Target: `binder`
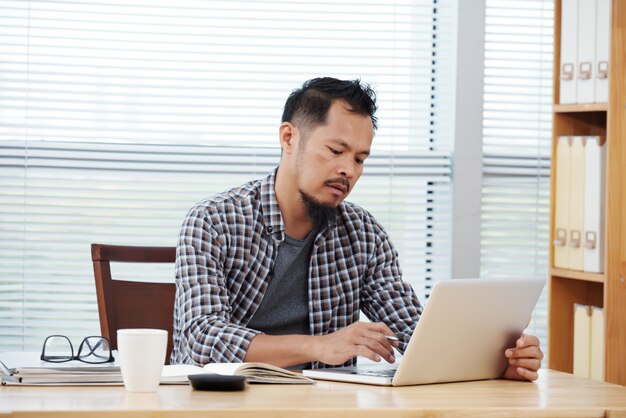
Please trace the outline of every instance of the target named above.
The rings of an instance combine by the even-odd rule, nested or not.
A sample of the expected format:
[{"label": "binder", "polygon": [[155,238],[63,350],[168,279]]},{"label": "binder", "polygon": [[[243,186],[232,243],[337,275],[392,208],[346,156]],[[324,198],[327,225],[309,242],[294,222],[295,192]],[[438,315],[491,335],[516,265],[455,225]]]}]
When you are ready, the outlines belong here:
[{"label": "binder", "polygon": [[604,353],[605,349],[604,342],[604,317],[602,308],[592,307],[591,310],[591,328],[590,361],[590,378],[604,381]]},{"label": "binder", "polygon": [[561,53],[560,84],[560,92],[559,103],[564,104],[569,104],[576,103],[576,83],[577,49],[577,30],[578,8],[578,0],[562,0],[561,7],[561,32],[560,49]]},{"label": "binder", "polygon": [[569,224],[568,249],[569,269],[582,271],[584,267],[584,245],[583,241],[584,225],[584,218],[585,190],[584,186],[585,180],[585,149],[582,137],[572,137],[570,151],[569,214]]},{"label": "binder", "polygon": [[595,102],[600,103],[604,103],[608,102],[608,78],[609,64],[610,42],[610,21],[611,9],[610,0],[597,0],[596,19],[596,55],[595,59],[596,63],[594,82],[595,80]]},{"label": "binder", "polygon": [[558,138],[556,146],[555,188],[554,243],[554,267],[561,268],[569,268],[569,260],[568,241],[569,229],[570,173],[570,141],[569,137],[563,136]]},{"label": "binder", "polygon": [[589,306],[574,304],[574,335],[573,358],[573,374],[582,377],[590,377],[591,329],[591,310]]},{"label": "binder", "polygon": [[606,146],[600,137],[586,137],[585,142],[585,167],[584,172],[585,176],[584,193],[584,245],[583,252],[584,263],[583,267],[584,271],[599,273],[604,272],[604,213],[606,171]]},{"label": "binder", "polygon": [[576,103],[593,103],[595,99],[595,85],[596,31],[596,0],[583,0],[578,2],[577,49],[577,54]]}]

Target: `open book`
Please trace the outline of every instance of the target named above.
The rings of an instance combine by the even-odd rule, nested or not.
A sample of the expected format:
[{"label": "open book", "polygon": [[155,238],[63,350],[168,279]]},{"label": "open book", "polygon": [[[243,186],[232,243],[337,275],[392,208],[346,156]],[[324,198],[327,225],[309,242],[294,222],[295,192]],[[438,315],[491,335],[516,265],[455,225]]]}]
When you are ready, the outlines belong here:
[{"label": "open book", "polygon": [[247,381],[251,383],[290,384],[313,384],[315,381],[298,373],[265,363],[251,362],[246,363],[210,363],[202,367],[191,365],[164,365],[161,382],[163,384],[188,383],[187,376],[193,374],[200,374],[213,373],[223,375],[238,375],[245,376]]}]

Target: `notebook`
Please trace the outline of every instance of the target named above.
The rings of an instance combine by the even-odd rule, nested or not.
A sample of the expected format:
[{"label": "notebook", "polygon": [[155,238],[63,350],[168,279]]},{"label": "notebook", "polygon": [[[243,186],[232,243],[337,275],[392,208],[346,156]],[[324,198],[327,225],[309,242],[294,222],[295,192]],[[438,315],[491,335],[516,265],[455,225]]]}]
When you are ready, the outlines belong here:
[{"label": "notebook", "polygon": [[349,367],[341,367],[303,371],[303,375],[317,379],[391,386],[401,386],[499,378],[508,364],[503,352],[514,345],[528,324],[545,282],[544,278],[520,278],[516,279],[455,279],[436,282],[427,304],[410,340],[404,355],[398,363],[391,365],[383,361],[377,364]]}]

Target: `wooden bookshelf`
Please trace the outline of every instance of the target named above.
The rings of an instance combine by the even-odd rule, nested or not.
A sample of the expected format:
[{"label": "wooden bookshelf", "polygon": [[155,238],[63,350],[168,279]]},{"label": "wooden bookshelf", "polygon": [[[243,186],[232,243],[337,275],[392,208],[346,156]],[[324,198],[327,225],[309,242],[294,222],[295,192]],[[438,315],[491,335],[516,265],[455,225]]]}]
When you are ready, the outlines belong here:
[{"label": "wooden bookshelf", "polygon": [[604,283],[605,278],[604,274],[600,273],[596,273],[586,272],[571,270],[556,268],[551,268],[550,271],[551,276],[586,281],[600,283]]},{"label": "wooden bookshelf", "polygon": [[622,217],[626,210],[626,167],[626,132],[622,125],[626,120],[626,83],[624,79],[626,72],[626,31],[624,27],[626,20],[626,3],[622,0],[612,0],[611,48],[609,86],[609,106],[607,135],[608,143],[608,153],[607,196],[608,206],[606,227],[607,231],[607,271],[604,294],[606,347],[606,381],[626,385],[626,222],[622,222]]},{"label": "wooden bookshelf", "polygon": [[563,113],[586,112],[606,112],[608,109],[608,103],[594,103],[592,104],[553,104],[553,111],[556,113]]},{"label": "wooden bookshelf", "polygon": [[[611,47],[609,81],[609,103],[559,105],[560,32],[561,28],[561,0],[555,0],[555,21],[553,85],[553,125],[552,156],[556,155],[556,143],[559,136],[571,136],[590,135],[604,137],[607,143],[607,179],[605,237],[606,241],[605,273],[601,274],[590,273],[554,268],[550,269],[549,334],[549,368],[572,373],[573,363],[573,329],[574,303],[603,307],[605,320],[605,381],[626,386],[626,222],[622,222],[622,214],[626,213],[626,130],[620,126],[626,122],[626,33],[624,26],[626,19],[626,1],[612,0],[611,27]],[[554,225],[555,193],[551,193],[550,243],[554,241]],[[555,165],[553,161],[551,187],[555,191]],[[554,249],[550,244],[550,267],[554,265]]]}]

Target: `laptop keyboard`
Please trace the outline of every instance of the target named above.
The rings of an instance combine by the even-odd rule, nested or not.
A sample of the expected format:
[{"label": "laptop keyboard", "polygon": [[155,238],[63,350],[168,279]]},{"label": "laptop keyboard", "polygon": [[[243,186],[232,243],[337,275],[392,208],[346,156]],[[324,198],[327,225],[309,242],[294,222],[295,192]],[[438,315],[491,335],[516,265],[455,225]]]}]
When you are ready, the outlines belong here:
[{"label": "laptop keyboard", "polygon": [[357,368],[350,372],[351,374],[355,374],[368,376],[381,377],[387,377],[392,378],[395,374],[397,369],[393,368],[389,369],[361,369]]}]

